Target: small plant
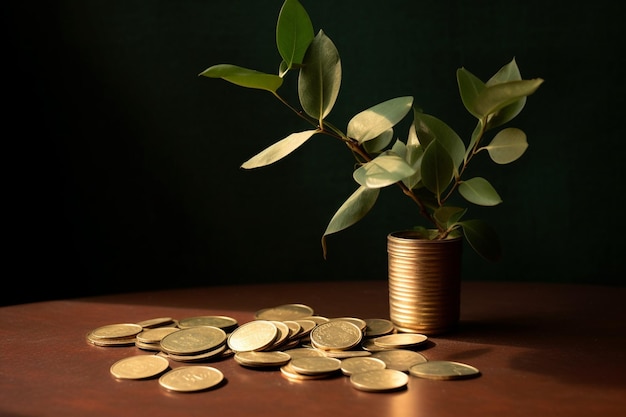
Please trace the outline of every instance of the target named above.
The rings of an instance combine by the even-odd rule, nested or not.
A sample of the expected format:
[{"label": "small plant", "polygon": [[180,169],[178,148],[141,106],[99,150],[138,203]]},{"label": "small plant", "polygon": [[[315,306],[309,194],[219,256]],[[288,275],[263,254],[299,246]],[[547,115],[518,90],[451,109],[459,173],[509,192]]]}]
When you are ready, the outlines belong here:
[{"label": "small plant", "polygon": [[[466,169],[477,153],[485,150],[496,164],[508,164],[518,159],[528,147],[525,132],[515,127],[500,128],[518,115],[525,106],[527,97],[535,92],[544,80],[539,78],[523,80],[514,58],[485,83],[464,68],[459,68],[456,74],[460,96],[466,110],[477,119],[477,125],[465,143],[457,133],[443,121],[413,106],[413,97],[409,95],[390,99],[358,113],[348,122],[344,131],[328,120],[338,96],[343,75],[339,53],[331,39],[321,29],[315,35],[310,16],[298,0],[285,0],[279,14],[276,29],[276,45],[282,61],[275,75],[228,64],[213,65],[199,74],[211,78],[220,78],[243,87],[268,91],[310,125],[310,129],[290,134],[243,163],[241,168],[248,169],[263,167],[284,158],[314,136],[326,135],[341,141],[354,156],[356,162],[353,177],[358,187],[334,214],[322,236],[323,256],[327,255],[326,237],[347,228],[362,219],[374,205],[383,187],[396,186],[413,202],[428,226],[413,226],[425,239],[444,239],[463,235],[474,250],[485,259],[496,260],[502,255],[497,233],[483,220],[464,218],[468,208],[451,205],[450,199],[457,192],[469,203],[484,206],[497,206],[502,200],[492,185],[483,177],[465,178]],[[295,107],[278,94],[278,90],[292,73],[298,73],[297,89],[301,109]],[[394,127],[411,114],[413,118],[404,141],[395,137]],[[488,132],[493,138],[485,145]]]}]

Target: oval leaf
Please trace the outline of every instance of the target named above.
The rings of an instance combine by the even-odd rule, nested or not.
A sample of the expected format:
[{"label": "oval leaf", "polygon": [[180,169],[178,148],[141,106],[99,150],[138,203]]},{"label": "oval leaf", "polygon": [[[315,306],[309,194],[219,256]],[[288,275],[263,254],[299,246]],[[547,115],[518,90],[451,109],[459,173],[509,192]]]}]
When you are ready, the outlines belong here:
[{"label": "oval leaf", "polygon": [[303,110],[310,116],[321,122],[330,112],[336,101],[340,88],[342,72],[339,54],[333,42],[320,30],[309,46],[303,61],[303,67],[299,72],[298,91],[299,97]]},{"label": "oval leaf", "polygon": [[344,202],[331,219],[322,237],[322,246],[325,259],[327,254],[326,241],[326,236],[338,232],[347,228],[361,220],[370,210],[374,205],[378,197],[380,189],[376,188],[369,188],[361,186]]},{"label": "oval leaf", "polygon": [[472,105],[476,117],[480,118],[484,118],[491,114],[493,114],[507,106],[511,105],[521,99],[532,94],[537,90],[544,80],[539,79],[512,81],[498,84],[488,87],[479,93]]},{"label": "oval leaf", "polygon": [[410,110],[413,102],[413,97],[409,96],[394,98],[378,104],[354,116],[349,122],[347,128],[347,135],[361,143],[375,138],[394,126],[405,117]]},{"label": "oval leaf", "polygon": [[496,190],[491,185],[488,181],[481,177],[477,177],[461,182],[458,189],[459,193],[468,201],[475,204],[483,206],[494,206],[500,204],[502,201]]},{"label": "oval leaf", "polygon": [[526,135],[522,130],[515,128],[507,128],[499,132],[493,139],[489,145],[485,147],[493,161],[499,164],[508,164],[520,158],[528,147]]},{"label": "oval leaf", "polygon": [[382,188],[393,184],[415,174],[415,169],[410,166],[402,157],[394,153],[389,152],[385,152],[369,162],[363,165],[353,172],[353,177],[357,183],[368,188]]},{"label": "oval leaf", "polygon": [[289,154],[299,147],[315,134],[319,132],[318,130],[310,130],[292,134],[267,148],[242,164],[240,168],[249,169],[256,168],[268,165],[281,159]]},{"label": "oval leaf", "polygon": [[283,79],[276,75],[264,73],[230,64],[219,64],[210,67],[198,75],[212,78],[221,78],[234,84],[244,87],[269,91],[275,94],[278,89],[283,83]]},{"label": "oval leaf", "polygon": [[280,11],[276,28],[276,42],[278,50],[282,58],[285,63],[285,67],[281,69],[282,73],[292,68],[293,64],[301,64],[305,55],[307,49],[314,37],[313,25],[307,12],[298,0],[285,0],[285,1]]},{"label": "oval leaf", "polygon": [[394,131],[392,127],[379,135],[375,138],[364,143],[363,145],[366,151],[370,154],[375,154],[381,151],[388,146],[391,142],[394,135]]},{"label": "oval leaf", "polygon": [[497,261],[502,257],[500,241],[498,236],[494,229],[482,220],[467,220],[459,222],[459,223],[463,229],[465,237],[468,242],[475,252],[484,258],[490,261]]},{"label": "oval leaf", "polygon": [[434,116],[416,111],[414,113],[414,123],[417,135],[421,143],[425,146],[436,140],[444,147],[452,159],[454,166],[457,167],[463,162],[466,150],[463,142],[459,135],[447,124]]},{"label": "oval leaf", "polygon": [[456,73],[457,77],[457,82],[460,96],[465,107],[472,115],[479,119],[481,118],[475,109],[474,104],[478,96],[486,87],[484,82],[464,68],[459,68]]},{"label": "oval leaf", "polygon": [[424,186],[438,197],[440,196],[449,184],[453,177],[454,171],[454,166],[451,158],[444,147],[437,141],[432,141],[426,149],[422,157],[421,168],[421,175]]}]

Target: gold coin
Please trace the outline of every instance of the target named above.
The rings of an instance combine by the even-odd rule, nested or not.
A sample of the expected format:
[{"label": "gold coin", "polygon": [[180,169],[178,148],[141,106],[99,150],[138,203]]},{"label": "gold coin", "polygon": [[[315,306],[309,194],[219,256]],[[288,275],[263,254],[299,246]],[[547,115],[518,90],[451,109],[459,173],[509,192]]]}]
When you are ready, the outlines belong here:
[{"label": "gold coin", "polygon": [[381,336],[374,338],[373,340],[376,345],[386,348],[403,348],[416,347],[425,343],[429,339],[426,335],[418,333],[398,333],[396,334]]},{"label": "gold coin", "polygon": [[364,357],[371,356],[371,352],[363,350],[325,350],[321,352],[323,352],[324,356],[336,358],[340,359],[344,359],[354,357]]},{"label": "gold coin", "polygon": [[126,323],[122,323],[118,324],[114,324],[102,326],[95,329],[89,334],[92,339],[108,339],[125,338],[134,337],[143,330],[142,326],[136,324]]},{"label": "gold coin", "polygon": [[272,345],[278,336],[279,330],[273,322],[268,320],[255,320],[242,325],[233,331],[229,336],[227,341],[228,345],[234,352],[247,351],[257,351],[262,350]]},{"label": "gold coin", "polygon": [[226,342],[226,333],[220,328],[208,326],[199,326],[177,331],[163,337],[160,343],[161,348],[164,352],[179,355],[192,355],[212,350]]},{"label": "gold coin", "polygon": [[119,379],[143,379],[153,377],[165,371],[169,366],[168,360],[162,357],[154,355],[140,355],[138,356],[132,356],[117,361],[109,368],[112,375]]},{"label": "gold coin", "polygon": [[371,392],[376,392],[397,390],[405,387],[408,383],[409,378],[407,374],[401,371],[390,369],[383,369],[377,370],[352,374],[350,377],[350,381],[353,387],[359,390]]},{"label": "gold coin", "polygon": [[440,380],[444,380],[461,379],[475,377],[480,375],[480,371],[476,368],[467,364],[456,362],[439,360],[441,361],[430,361],[413,365],[409,369],[409,373],[413,376],[429,379]]},{"label": "gold coin", "polygon": [[196,354],[187,354],[179,355],[171,353],[167,353],[167,357],[173,360],[181,362],[193,362],[202,361],[213,358],[218,357],[222,357],[226,350],[226,344],[223,344],[218,347],[207,351]]},{"label": "gold coin", "polygon": [[330,374],[323,374],[309,375],[301,374],[295,371],[291,365],[291,363],[287,363],[287,364],[280,367],[280,371],[283,376],[291,380],[309,380],[327,378]]},{"label": "gold coin", "polygon": [[291,329],[289,327],[286,322],[278,321],[271,321],[276,327],[278,331],[277,335],[274,341],[267,347],[261,350],[271,350],[276,349],[282,345],[288,340],[291,333]]},{"label": "gold coin", "polygon": [[329,321],[342,320],[350,322],[356,325],[363,332],[365,331],[367,324],[364,320],[359,318],[353,317],[339,317],[337,318],[333,318],[329,319]]},{"label": "gold coin", "polygon": [[299,324],[301,328],[300,332],[295,336],[297,337],[303,337],[308,336],[310,332],[317,324],[317,322],[311,319],[299,319],[294,321]]},{"label": "gold coin", "polygon": [[308,317],[313,315],[314,311],[312,307],[302,304],[285,304],[273,307],[260,310],[255,313],[255,318],[258,320],[276,320],[280,321],[301,319],[302,318]]},{"label": "gold coin", "polygon": [[372,357],[380,359],[386,363],[388,369],[398,370],[406,373],[412,365],[419,363],[426,362],[427,360],[423,355],[417,352],[405,349],[391,349],[373,353]]},{"label": "gold coin", "polygon": [[341,360],[341,370],[343,374],[349,376],[357,373],[370,371],[384,369],[386,368],[386,363],[379,359],[371,357],[353,357]]},{"label": "gold coin", "polygon": [[325,356],[323,352],[320,350],[312,348],[300,347],[301,348],[296,348],[285,350],[284,349],[284,353],[287,353],[291,359],[299,358],[300,357]]},{"label": "gold coin", "polygon": [[299,337],[298,336],[302,330],[302,326],[295,320],[286,320],[282,322],[287,325],[289,329],[289,339],[293,339],[297,337]]},{"label": "gold coin", "polygon": [[235,361],[244,366],[253,367],[268,367],[281,366],[287,364],[291,359],[290,355],[284,352],[278,351],[266,352],[247,351],[243,352],[237,352],[234,356]]},{"label": "gold coin", "polygon": [[341,368],[341,362],[339,359],[327,357],[300,357],[302,358],[292,359],[290,363],[292,369],[299,374],[308,375],[330,374],[340,370]]},{"label": "gold coin", "polygon": [[141,326],[145,329],[150,328],[154,328],[164,326],[169,326],[174,324],[174,322],[173,318],[169,317],[157,317],[159,318],[155,318],[146,320],[136,323],[137,324]]},{"label": "gold coin", "polygon": [[92,337],[91,331],[86,337],[87,341],[92,345],[104,347],[109,346],[124,346],[131,345],[135,344],[136,340],[135,336],[131,337],[119,338],[104,338]]},{"label": "gold coin", "polygon": [[359,344],[362,340],[363,334],[359,326],[351,322],[343,320],[329,320],[331,321],[316,326],[310,333],[311,342],[314,347],[325,350],[347,350]]},{"label": "gold coin", "polygon": [[390,348],[386,348],[379,346],[375,344],[373,338],[368,338],[363,340],[361,344],[361,348],[367,351],[371,352],[375,352],[387,350],[391,350]]},{"label": "gold coin", "polygon": [[220,328],[226,332],[230,332],[231,331],[238,326],[237,320],[231,317],[227,316],[207,315],[209,316],[199,316],[183,318],[178,321],[178,326],[183,329],[192,327],[203,326],[209,326],[216,327]]},{"label": "gold coin", "polygon": [[317,315],[319,316],[312,316],[304,317],[303,320],[309,320],[313,321],[317,324],[321,324],[329,321],[330,319],[326,317]]},{"label": "gold coin", "polygon": [[159,378],[159,384],[168,390],[182,392],[188,392],[204,390],[215,387],[223,381],[224,377],[223,373],[219,370],[215,368],[207,366],[191,365],[176,368],[167,372]]},{"label": "gold coin", "polygon": [[179,331],[180,329],[176,327],[158,327],[156,328],[151,328],[144,330],[136,336],[136,340],[141,343],[157,343],[161,341],[163,337],[176,331]]},{"label": "gold coin", "polygon": [[370,318],[365,320],[366,325],[365,332],[365,337],[376,337],[389,334],[394,332],[395,328],[393,324],[394,323],[387,319],[377,318]]}]

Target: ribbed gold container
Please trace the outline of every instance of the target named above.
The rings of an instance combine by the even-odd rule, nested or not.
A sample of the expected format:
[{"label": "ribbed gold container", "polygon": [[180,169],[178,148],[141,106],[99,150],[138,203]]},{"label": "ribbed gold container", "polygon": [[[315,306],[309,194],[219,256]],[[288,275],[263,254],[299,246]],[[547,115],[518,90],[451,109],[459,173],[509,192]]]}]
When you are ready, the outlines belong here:
[{"label": "ribbed gold container", "polygon": [[390,319],[400,331],[421,333],[431,335],[444,333],[454,329],[458,323],[460,315],[460,293],[462,253],[462,237],[443,240],[430,240],[422,238],[417,232],[407,230],[390,233],[387,238]]}]

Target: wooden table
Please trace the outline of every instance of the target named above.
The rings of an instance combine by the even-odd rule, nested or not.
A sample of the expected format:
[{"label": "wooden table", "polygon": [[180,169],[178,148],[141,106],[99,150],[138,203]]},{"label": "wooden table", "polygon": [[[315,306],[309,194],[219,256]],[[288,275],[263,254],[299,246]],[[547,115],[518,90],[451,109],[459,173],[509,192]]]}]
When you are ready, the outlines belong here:
[{"label": "wooden table", "polygon": [[[350,316],[362,318],[388,317],[387,287],[384,281],[277,284],[200,288],[125,294],[0,307],[0,416],[110,417],[115,416],[208,416],[231,417],[239,416],[382,417],[409,416],[522,416],[526,417],[549,416],[626,416],[626,288],[557,284],[468,282],[463,284],[461,325],[454,334],[430,338],[431,344],[420,352],[430,360],[453,360],[479,367],[482,375],[472,380],[438,381],[410,377],[406,390],[387,393],[362,392],[352,387],[347,377],[296,382],[283,377],[279,370],[257,370],[241,367],[232,357],[207,363],[223,372],[227,382],[216,389],[192,393],[168,392],[155,380],[115,380],[108,368],[120,358],[149,353],[133,347],[97,347],[86,342],[86,333],[105,324],[141,321],[166,315],[178,319],[199,315],[228,315],[242,324],[253,319],[255,310],[287,303],[308,303],[317,314],[329,317]],[[170,360],[172,368],[186,364]]]}]

